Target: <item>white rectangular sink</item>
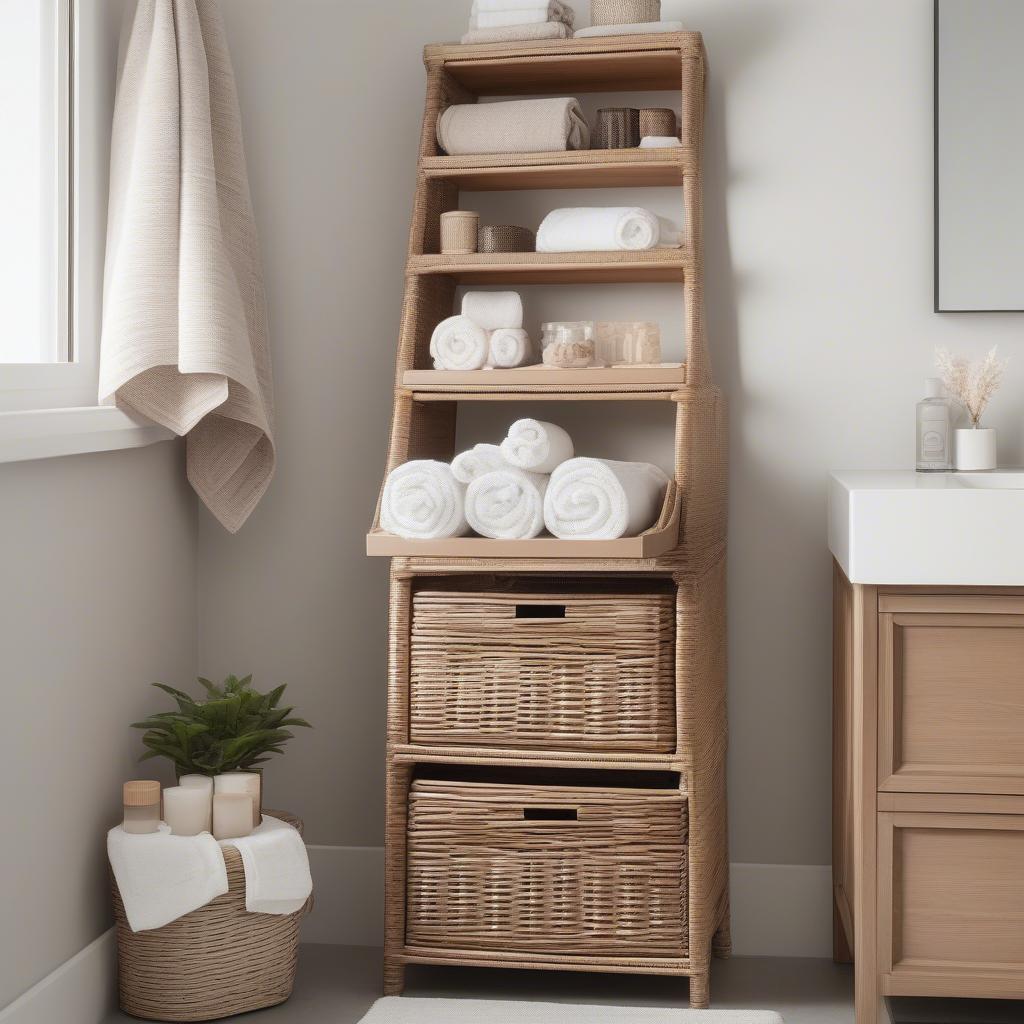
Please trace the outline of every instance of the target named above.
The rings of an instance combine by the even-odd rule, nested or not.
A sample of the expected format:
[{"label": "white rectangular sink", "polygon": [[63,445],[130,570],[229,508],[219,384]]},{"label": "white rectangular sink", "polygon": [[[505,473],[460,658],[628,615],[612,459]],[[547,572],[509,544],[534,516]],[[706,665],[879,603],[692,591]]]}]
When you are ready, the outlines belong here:
[{"label": "white rectangular sink", "polygon": [[828,540],[830,549],[852,583],[874,584],[1002,586],[1024,586],[1024,469],[981,473],[845,472],[831,474],[829,486]]}]

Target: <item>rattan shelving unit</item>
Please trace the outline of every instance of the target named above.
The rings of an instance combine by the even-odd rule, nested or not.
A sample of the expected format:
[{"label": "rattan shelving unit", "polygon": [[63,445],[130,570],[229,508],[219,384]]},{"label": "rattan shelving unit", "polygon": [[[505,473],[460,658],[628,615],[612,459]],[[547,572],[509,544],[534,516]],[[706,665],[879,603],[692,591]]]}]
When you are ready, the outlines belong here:
[{"label": "rattan shelving unit", "polygon": [[[435,542],[406,541],[381,531],[377,513],[367,539],[368,554],[392,556],[389,649],[385,992],[399,993],[407,964],[452,964],[690,976],[690,1005],[708,1006],[710,957],[730,952],[726,821],[725,584],[727,454],[725,402],[712,381],[704,328],[701,172],[705,55],[698,32],[482,46],[440,45],[426,47],[427,91],[398,355],[387,471],[414,458],[452,458],[459,405],[479,401],[595,401],[672,403],[675,410],[675,477],[658,522],[642,536],[607,542],[536,540],[507,543],[471,537]],[[674,611],[669,680],[673,709],[666,721],[661,701],[656,744],[609,741],[597,750],[564,741],[569,732],[528,730],[529,742],[475,742],[471,730],[446,737],[435,715],[423,729],[412,694],[423,649],[414,638],[417,594],[438,589],[485,589],[553,592],[632,586],[668,592]],[[433,326],[452,313],[458,283],[555,284],[656,282],[680,284],[685,310],[686,364],[580,371],[529,369],[458,375],[430,370],[428,347]],[[464,912],[468,891],[437,893],[421,878],[424,863],[434,867],[447,820],[460,855],[480,845],[481,836],[463,830],[489,807],[524,840],[502,867],[530,868],[537,835],[559,821],[507,822],[506,781],[513,800],[549,793],[555,819],[577,800],[582,824],[638,814],[633,796],[653,786],[652,821],[674,820],[684,843],[677,888],[683,895],[678,918],[667,922],[621,880],[651,864],[664,868],[662,847],[629,845],[610,885],[621,885],[591,916],[601,919],[601,938],[586,940],[586,927],[561,940],[580,890],[555,871],[541,870],[544,898],[511,905],[502,884],[463,873],[462,883],[496,893],[494,913],[505,915],[486,934],[530,934],[530,941],[480,941],[478,929],[463,943],[415,938],[447,935],[444,913]],[[439,215],[458,206],[459,191],[633,187],[678,186],[685,239],[682,249],[637,253],[439,255]],[[435,141],[436,118],[446,106],[487,96],[677,90],[683,99],[680,149],[564,152],[453,157],[440,154]],[[600,834],[611,854],[637,830],[633,816]],[[427,812],[442,799],[453,800],[446,816]],[[577,709],[588,701],[567,699],[563,706]],[[560,932],[544,915],[558,913]],[[666,934],[683,936],[669,949]],[[495,791],[494,772],[506,773]]]}]

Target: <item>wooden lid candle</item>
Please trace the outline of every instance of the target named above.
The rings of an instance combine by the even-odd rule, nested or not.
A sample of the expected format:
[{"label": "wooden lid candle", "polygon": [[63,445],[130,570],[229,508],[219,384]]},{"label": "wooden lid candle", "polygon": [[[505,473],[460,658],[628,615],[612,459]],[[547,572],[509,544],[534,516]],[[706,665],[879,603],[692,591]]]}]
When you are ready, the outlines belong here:
[{"label": "wooden lid candle", "polygon": [[159,781],[145,780],[137,780],[124,783],[123,788],[123,806],[124,810],[123,827],[125,832],[133,834],[146,834],[158,832],[160,822],[160,799],[161,787]]}]

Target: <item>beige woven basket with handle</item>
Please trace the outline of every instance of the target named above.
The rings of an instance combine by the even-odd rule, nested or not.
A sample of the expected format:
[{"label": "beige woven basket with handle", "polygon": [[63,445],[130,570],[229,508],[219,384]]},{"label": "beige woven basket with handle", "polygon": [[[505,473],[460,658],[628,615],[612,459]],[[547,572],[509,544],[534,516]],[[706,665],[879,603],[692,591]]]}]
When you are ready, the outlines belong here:
[{"label": "beige woven basket with handle", "polygon": [[[245,882],[241,856],[234,847],[223,847],[230,891],[207,904],[159,929],[133,933],[128,923],[116,883],[110,876],[118,947],[119,1005],[124,1012],[143,1019],[163,1021],[207,1021],[283,1003],[291,995],[296,970],[300,920],[312,908],[312,895],[304,908],[291,915],[253,914],[245,910]],[[290,823],[302,832],[301,820],[282,811],[267,810],[270,815]]]}]

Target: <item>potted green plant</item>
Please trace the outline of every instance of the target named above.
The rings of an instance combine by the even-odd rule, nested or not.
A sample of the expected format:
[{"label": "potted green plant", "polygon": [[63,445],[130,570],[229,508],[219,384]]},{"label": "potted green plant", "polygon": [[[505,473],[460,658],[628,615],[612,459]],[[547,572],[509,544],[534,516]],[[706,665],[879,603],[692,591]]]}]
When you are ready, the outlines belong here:
[{"label": "potted green plant", "polygon": [[252,675],[240,678],[230,674],[219,687],[201,676],[197,680],[205,690],[205,696],[197,700],[180,690],[162,683],[152,684],[174,698],[178,709],[156,713],[131,727],[145,730],[142,740],[147,749],[139,761],[165,756],[173,763],[177,777],[189,774],[212,776],[227,772],[258,771],[271,755],[282,753],[283,744],[294,737],[290,727],[312,727],[304,719],[293,716],[293,707],[280,705],[286,683],[264,694],[252,688]]}]

